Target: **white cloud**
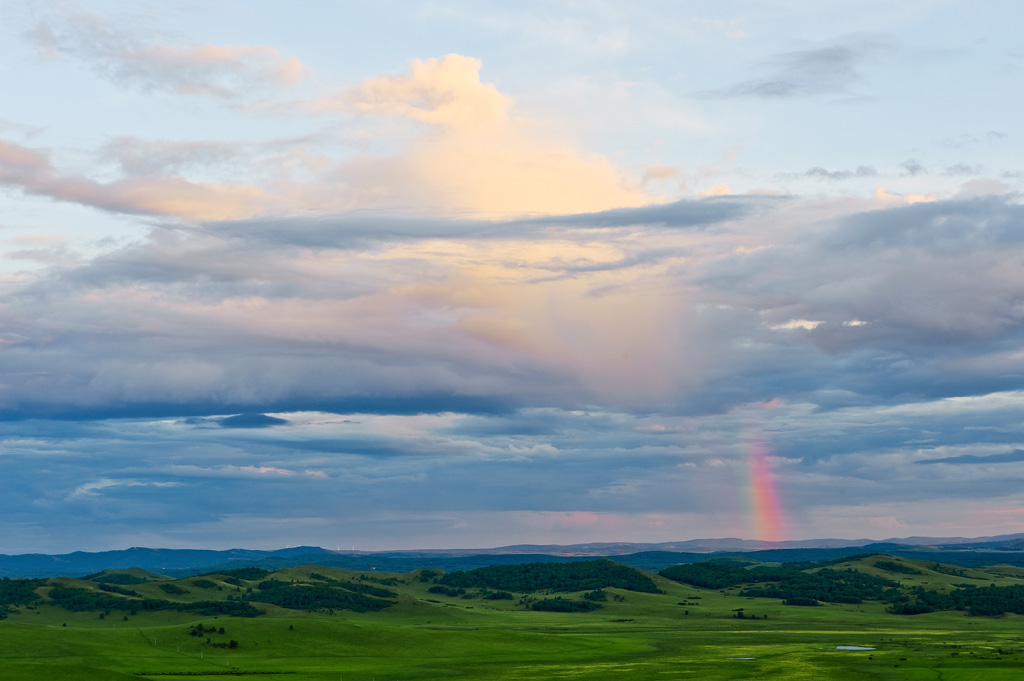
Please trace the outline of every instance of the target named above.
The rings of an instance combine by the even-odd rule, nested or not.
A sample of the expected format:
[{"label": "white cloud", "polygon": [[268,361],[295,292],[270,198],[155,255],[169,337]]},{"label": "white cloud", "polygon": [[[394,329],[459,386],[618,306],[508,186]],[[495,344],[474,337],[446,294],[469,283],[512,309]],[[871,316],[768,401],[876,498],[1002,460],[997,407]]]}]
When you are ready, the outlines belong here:
[{"label": "white cloud", "polygon": [[36,25],[28,34],[43,54],[65,56],[84,61],[101,77],[148,92],[163,91],[186,96],[209,96],[228,99],[241,99],[277,86],[296,84],[306,76],[309,70],[299,59],[282,55],[276,48],[263,45],[174,45],[153,43],[156,37],[126,30],[97,15],[78,13]]}]

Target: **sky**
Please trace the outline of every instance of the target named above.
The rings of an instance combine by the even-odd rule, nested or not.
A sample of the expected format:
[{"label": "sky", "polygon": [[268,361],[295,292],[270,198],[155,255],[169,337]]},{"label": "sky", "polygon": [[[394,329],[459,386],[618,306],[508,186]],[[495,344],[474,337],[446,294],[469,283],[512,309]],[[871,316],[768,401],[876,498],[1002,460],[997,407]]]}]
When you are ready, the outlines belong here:
[{"label": "sky", "polygon": [[0,554],[131,548],[275,548],[298,545],[375,550],[736,537],[762,540],[996,535],[1024,531],[1024,58],[1021,2],[811,0],[593,2],[161,0],[0,0]]}]

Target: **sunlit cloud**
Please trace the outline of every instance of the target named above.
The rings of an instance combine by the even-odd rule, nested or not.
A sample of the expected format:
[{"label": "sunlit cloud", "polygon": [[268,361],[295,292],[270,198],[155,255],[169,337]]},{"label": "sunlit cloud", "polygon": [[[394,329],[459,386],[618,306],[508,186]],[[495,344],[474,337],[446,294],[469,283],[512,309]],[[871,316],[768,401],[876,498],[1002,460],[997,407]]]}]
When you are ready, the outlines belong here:
[{"label": "sunlit cloud", "polygon": [[878,186],[872,196],[878,201],[885,204],[894,204],[903,203],[910,204],[924,202],[929,202],[937,200],[937,195],[934,193],[921,194],[917,193],[900,194],[889,191],[885,186]]},{"label": "sunlit cloud", "polygon": [[237,184],[212,184],[197,182],[174,176],[155,178],[125,179],[104,183],[79,175],[62,172],[54,167],[46,150],[30,149],[9,141],[0,140],[0,184],[19,189],[26,193],[113,211],[133,214],[168,215],[197,220],[221,220],[252,216],[260,211],[259,207],[265,198],[263,191],[253,185]]},{"label": "sunlit cloud", "polygon": [[547,140],[532,130],[527,120],[511,115],[512,99],[500,93],[493,84],[480,82],[481,61],[453,53],[441,59],[414,60],[407,75],[376,77],[330,98],[309,103],[314,111],[350,111],[369,116],[400,117],[431,126],[409,151],[390,159],[362,158],[349,176],[367,175],[379,190],[406,195],[428,211],[467,212],[497,215],[540,213],[573,213],[647,204],[651,198],[627,180],[606,157],[574,149],[563,142]]},{"label": "sunlit cloud", "polygon": [[817,320],[796,319],[785,322],[786,323],[772,325],[771,328],[785,330],[798,329],[813,330],[824,322]]},{"label": "sunlit cloud", "polygon": [[355,111],[366,114],[401,117],[442,126],[458,128],[472,128],[506,123],[508,115],[507,110],[511,102],[490,83],[481,83],[479,74],[482,64],[480,60],[456,54],[450,54],[441,59],[412,60],[408,75],[373,77],[355,88],[341,93],[337,97],[310,102],[307,106],[316,111]]},{"label": "sunlit cloud", "polygon": [[[247,182],[195,180],[184,174],[217,165],[242,168],[248,156],[243,147],[189,141],[149,143],[127,137],[106,146],[102,153],[119,161],[124,178],[105,182],[56,168],[47,150],[28,148],[10,141],[0,141],[0,181],[29,193],[117,212],[176,216],[191,220],[228,220],[264,214],[326,213],[369,208],[447,214],[476,214],[486,217],[528,214],[566,214],[644,205],[653,201],[637,181],[630,181],[608,158],[547,138],[535,131],[527,118],[511,115],[512,100],[490,83],[480,82],[481,61],[452,53],[442,59],[414,60],[407,75],[376,77],[332,97],[308,102],[307,109],[321,114],[352,113],[371,119],[400,118],[423,125],[397,154],[334,158],[315,152],[315,145],[286,140],[262,164],[265,172]],[[250,54],[246,51],[209,49],[196,52],[211,59]],[[727,189],[713,188],[711,194],[729,193]],[[177,74],[177,62],[167,68]]]}]

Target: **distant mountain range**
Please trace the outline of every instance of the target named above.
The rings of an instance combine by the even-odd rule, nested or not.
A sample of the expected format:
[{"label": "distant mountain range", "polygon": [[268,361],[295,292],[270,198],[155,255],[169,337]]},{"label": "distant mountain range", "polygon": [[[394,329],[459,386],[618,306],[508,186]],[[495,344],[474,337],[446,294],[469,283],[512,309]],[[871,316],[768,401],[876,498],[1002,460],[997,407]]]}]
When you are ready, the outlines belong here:
[{"label": "distant mountain range", "polygon": [[224,550],[158,549],[135,547],[123,550],[96,552],[79,552],[57,555],[38,554],[0,555],[0,577],[31,577],[80,576],[108,569],[140,568],[164,574],[181,576],[229,568],[256,566],[274,569],[295,565],[313,564],[357,570],[405,572],[422,566],[446,570],[469,569],[486,565],[549,561],[570,561],[612,555],[617,561],[648,570],[656,570],[676,564],[696,562],[719,556],[749,555],[763,561],[782,562],[828,560],[861,553],[880,553],[964,565],[1005,563],[1024,566],[1024,533],[978,538],[950,537],[922,537],[895,538],[882,541],[831,539],[770,542],[732,538],[653,543],[591,543],[568,545],[517,545],[483,549],[430,549],[386,552],[334,551],[318,547],[293,547],[271,551],[236,549]]},{"label": "distant mountain range", "polygon": [[852,540],[831,538],[772,542],[734,538],[704,539],[656,543],[591,543],[568,545],[516,545],[486,549],[422,551],[426,553],[443,553],[449,555],[489,554],[493,555],[535,553],[566,556],[605,556],[622,555],[646,551],[665,551],[706,553],[722,551],[755,551],[769,549],[808,549],[861,547],[878,543],[914,546],[930,546],[989,545],[999,543],[1016,542],[1017,546],[1024,546],[1024,533],[976,538],[950,537],[943,538],[925,537],[892,538],[883,540],[861,539]]}]

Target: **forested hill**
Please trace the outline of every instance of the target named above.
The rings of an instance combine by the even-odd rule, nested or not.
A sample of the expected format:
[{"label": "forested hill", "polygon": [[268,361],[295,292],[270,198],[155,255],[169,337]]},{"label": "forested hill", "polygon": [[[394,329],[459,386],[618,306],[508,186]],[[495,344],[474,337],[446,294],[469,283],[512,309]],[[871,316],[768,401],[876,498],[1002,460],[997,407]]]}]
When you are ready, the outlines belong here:
[{"label": "forested hill", "polygon": [[618,588],[626,590],[650,593],[659,593],[659,589],[649,577],[635,569],[606,559],[570,563],[530,563],[518,565],[503,565],[484,567],[466,571],[457,571],[443,575],[438,581],[442,585],[454,588],[478,588],[495,589],[523,593],[532,593],[543,590],[562,592],[587,591],[606,588]]}]

